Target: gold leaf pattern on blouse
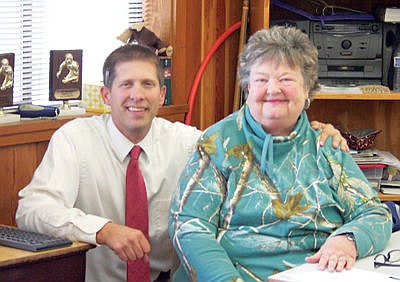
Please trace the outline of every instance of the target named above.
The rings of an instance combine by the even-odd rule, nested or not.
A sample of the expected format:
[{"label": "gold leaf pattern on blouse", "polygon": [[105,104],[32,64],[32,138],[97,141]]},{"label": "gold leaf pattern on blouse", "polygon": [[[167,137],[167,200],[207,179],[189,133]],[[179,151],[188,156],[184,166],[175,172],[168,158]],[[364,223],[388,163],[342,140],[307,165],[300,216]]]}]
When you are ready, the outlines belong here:
[{"label": "gold leaf pattern on blouse", "polygon": [[197,146],[202,147],[207,154],[215,154],[216,152],[216,146],[215,141],[217,138],[219,134],[219,131],[218,131],[213,134],[209,136],[205,139],[203,139],[199,142]]},{"label": "gold leaf pattern on blouse", "polygon": [[310,208],[310,206],[309,205],[301,206],[301,200],[303,196],[299,191],[297,194],[293,195],[289,195],[286,203],[281,202],[283,201],[277,200],[272,200],[273,211],[278,218],[283,220],[292,217],[292,216],[301,214],[304,211]]}]

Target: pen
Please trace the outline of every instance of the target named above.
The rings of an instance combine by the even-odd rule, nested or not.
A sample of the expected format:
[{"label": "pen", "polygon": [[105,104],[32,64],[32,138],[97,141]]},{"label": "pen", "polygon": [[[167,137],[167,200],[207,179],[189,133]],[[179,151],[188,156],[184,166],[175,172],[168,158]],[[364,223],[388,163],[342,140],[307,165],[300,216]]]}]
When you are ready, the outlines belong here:
[{"label": "pen", "polygon": [[399,280],[400,280],[400,277],[390,276],[389,277],[390,279]]}]

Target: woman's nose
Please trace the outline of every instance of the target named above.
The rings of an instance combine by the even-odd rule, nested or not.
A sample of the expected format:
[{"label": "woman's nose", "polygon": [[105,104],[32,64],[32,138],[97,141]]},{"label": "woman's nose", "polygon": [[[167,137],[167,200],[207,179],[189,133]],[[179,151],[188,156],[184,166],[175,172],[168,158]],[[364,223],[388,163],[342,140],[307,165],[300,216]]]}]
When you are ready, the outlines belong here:
[{"label": "woman's nose", "polygon": [[279,81],[278,81],[275,79],[270,79],[267,84],[266,87],[266,91],[268,95],[272,95],[280,92],[280,86]]}]

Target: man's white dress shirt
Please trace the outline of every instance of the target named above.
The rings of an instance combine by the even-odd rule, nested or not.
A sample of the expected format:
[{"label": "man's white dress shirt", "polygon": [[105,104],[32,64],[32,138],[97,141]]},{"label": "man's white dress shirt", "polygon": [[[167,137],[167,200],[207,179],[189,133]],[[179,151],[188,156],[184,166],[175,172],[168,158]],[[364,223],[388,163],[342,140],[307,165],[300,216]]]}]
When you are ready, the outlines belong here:
[{"label": "man's white dress shirt", "polygon": [[[96,244],[96,234],[109,220],[122,225],[125,221],[125,175],[129,159],[129,152],[133,145],[115,126],[109,114],[87,118],[78,118],[66,124],[54,133],[41,163],[35,172],[32,180],[19,194],[20,198],[16,216],[17,223],[20,228],[65,237],[70,239]],[[177,185],[178,178],[193,150],[200,133],[196,128],[179,123],[173,123],[161,118],[154,118],[149,134],[138,144],[144,149],[140,156],[139,163],[146,185],[149,208],[149,233],[151,248],[150,258],[152,281],[156,278],[160,272],[170,270],[177,263],[167,230],[170,200]],[[126,281],[126,263],[122,261],[107,246],[98,246],[87,253],[86,281]]]}]

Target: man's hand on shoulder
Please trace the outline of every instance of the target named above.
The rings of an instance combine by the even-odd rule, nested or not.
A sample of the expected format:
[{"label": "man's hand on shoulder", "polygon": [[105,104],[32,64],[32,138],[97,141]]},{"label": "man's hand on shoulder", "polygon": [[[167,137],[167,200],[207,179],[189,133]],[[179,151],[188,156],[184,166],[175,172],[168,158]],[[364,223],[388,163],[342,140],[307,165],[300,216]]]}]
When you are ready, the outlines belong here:
[{"label": "man's hand on shoulder", "polygon": [[334,127],[333,125],[329,124],[322,123],[317,121],[312,121],[311,124],[312,128],[316,130],[318,129],[322,129],[320,136],[320,145],[323,146],[328,138],[332,136],[332,145],[334,148],[338,148],[340,146],[341,151],[345,152],[349,152],[349,148],[346,139],[341,135],[339,130]]},{"label": "man's hand on shoulder", "polygon": [[108,222],[96,234],[96,240],[98,244],[106,245],[113,250],[116,255],[123,261],[140,259],[149,260],[148,254],[150,251],[150,245],[144,234],[139,230],[131,228],[126,226]]}]

